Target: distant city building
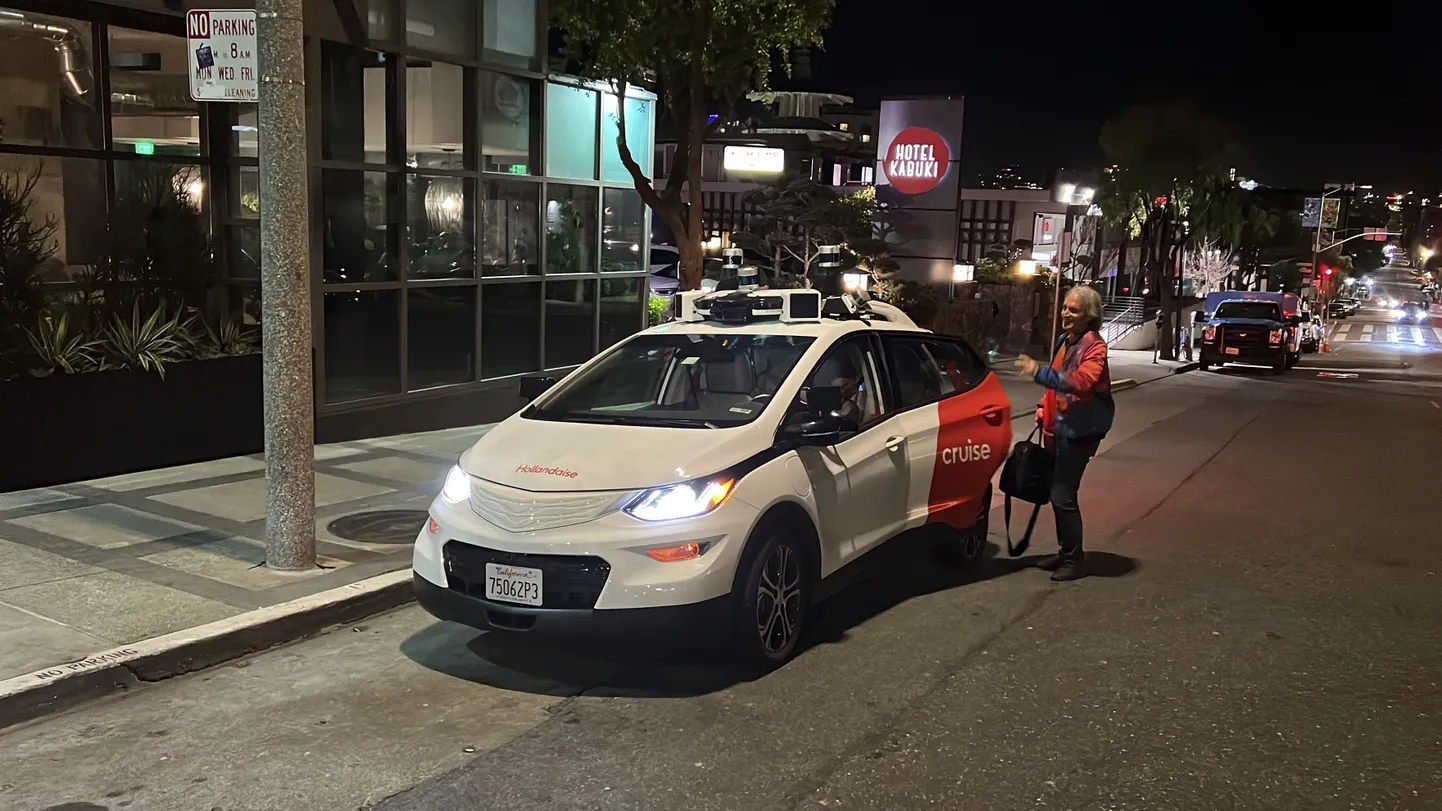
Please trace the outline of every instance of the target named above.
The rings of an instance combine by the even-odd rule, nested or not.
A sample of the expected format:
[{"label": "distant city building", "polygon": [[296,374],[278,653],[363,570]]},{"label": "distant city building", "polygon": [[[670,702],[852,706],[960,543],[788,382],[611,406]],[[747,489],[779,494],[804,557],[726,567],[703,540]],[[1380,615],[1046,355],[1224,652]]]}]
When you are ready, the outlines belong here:
[{"label": "distant city building", "polygon": [[992,175],[980,177],[976,187],[994,189],[1018,189],[1039,190],[1044,188],[1041,184],[1024,178],[1016,165],[1008,165]]}]

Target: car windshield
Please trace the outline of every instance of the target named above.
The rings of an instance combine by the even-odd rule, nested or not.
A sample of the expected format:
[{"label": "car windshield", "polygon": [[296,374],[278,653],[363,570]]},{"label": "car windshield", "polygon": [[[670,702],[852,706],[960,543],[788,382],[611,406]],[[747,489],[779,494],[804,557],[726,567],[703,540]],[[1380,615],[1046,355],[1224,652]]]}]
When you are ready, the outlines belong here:
[{"label": "car windshield", "polygon": [[805,336],[716,334],[648,334],[638,336],[609,352],[554,394],[523,412],[525,418],[556,421],[687,428],[723,428],[746,424],[758,417],[815,338]]},{"label": "car windshield", "polygon": [[1266,302],[1248,301],[1228,301],[1218,306],[1216,318],[1234,318],[1280,320],[1280,310],[1276,304]]}]

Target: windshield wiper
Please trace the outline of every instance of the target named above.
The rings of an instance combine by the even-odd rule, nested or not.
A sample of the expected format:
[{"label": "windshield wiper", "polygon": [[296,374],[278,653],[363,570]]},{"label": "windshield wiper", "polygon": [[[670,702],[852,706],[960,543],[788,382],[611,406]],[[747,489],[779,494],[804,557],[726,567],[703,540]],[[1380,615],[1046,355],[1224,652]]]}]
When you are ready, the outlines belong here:
[{"label": "windshield wiper", "polygon": [[601,416],[589,414],[548,414],[540,411],[535,417],[543,420],[592,424],[619,425],[627,425],[643,427],[666,427],[719,429],[720,426],[708,421],[700,420],[690,420],[637,415],[615,416]]}]

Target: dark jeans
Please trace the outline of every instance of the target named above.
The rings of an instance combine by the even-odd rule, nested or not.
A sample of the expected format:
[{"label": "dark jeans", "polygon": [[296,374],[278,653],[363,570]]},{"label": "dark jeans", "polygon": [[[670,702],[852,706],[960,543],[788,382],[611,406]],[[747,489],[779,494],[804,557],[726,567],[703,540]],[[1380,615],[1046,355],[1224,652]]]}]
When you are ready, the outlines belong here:
[{"label": "dark jeans", "polygon": [[1054,515],[1060,555],[1064,560],[1080,563],[1083,559],[1083,524],[1078,502],[1078,492],[1083,474],[1090,460],[1097,452],[1100,440],[1071,441],[1058,437],[1055,444],[1056,458],[1050,500]]}]

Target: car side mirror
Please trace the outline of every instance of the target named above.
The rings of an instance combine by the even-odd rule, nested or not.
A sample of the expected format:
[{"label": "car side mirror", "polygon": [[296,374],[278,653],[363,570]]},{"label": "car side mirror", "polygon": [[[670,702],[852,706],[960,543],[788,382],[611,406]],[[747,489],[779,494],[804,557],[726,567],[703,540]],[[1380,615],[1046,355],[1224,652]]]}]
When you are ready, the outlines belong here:
[{"label": "car side mirror", "polygon": [[549,375],[532,375],[519,378],[518,384],[518,393],[521,400],[528,405],[559,382],[559,378]]},{"label": "car side mirror", "polygon": [[787,425],[782,433],[799,446],[828,447],[836,444],[842,439],[843,420],[832,413],[825,414]]}]

